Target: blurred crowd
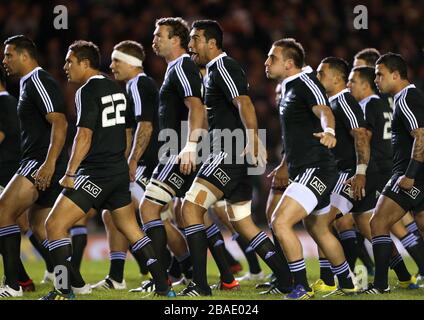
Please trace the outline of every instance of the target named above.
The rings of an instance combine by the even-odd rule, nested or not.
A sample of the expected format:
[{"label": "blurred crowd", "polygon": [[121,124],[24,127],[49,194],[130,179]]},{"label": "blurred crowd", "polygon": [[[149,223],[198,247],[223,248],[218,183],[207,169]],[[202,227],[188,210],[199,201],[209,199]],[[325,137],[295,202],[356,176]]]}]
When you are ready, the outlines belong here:
[{"label": "blurred crowd", "polygon": [[[73,102],[75,89],[72,85],[67,85],[63,67],[67,47],[76,39],[91,40],[99,46],[102,54],[102,71],[109,74],[110,55],[115,44],[121,40],[132,39],[141,42],[146,50],[145,71],[157,81],[159,87],[166,69],[164,60],[155,56],[151,49],[152,35],[156,18],[168,16],[181,16],[190,23],[197,19],[207,18],[218,20],[224,31],[224,48],[227,53],[239,61],[248,75],[251,96],[256,108],[260,128],[266,128],[270,170],[278,162],[281,148],[278,112],[275,106],[275,83],[266,79],[263,65],[272,42],[283,37],[294,37],[304,45],[308,65],[316,68],[323,57],[332,55],[343,58],[351,63],[356,52],[366,47],[376,47],[382,53],[390,51],[401,53],[409,64],[409,77],[419,88],[424,89],[424,55],[423,51],[424,31],[424,1],[402,0],[343,1],[331,0],[310,1],[304,0],[276,0],[268,1],[246,0],[82,0],[39,1],[1,0],[0,5],[0,33],[2,43],[9,35],[26,34],[35,41],[39,49],[41,66],[62,83],[68,104],[68,115],[70,122],[74,123],[75,115]],[[265,176],[257,178],[255,209],[257,222],[264,222],[265,201],[270,182]],[[57,14],[52,13],[56,5],[64,5],[68,12],[68,29],[55,30],[53,22]],[[353,22],[356,16],[354,9],[357,4],[365,5],[368,11],[368,29],[356,30]],[[18,81],[11,81],[9,91],[16,95],[18,91]]]}]

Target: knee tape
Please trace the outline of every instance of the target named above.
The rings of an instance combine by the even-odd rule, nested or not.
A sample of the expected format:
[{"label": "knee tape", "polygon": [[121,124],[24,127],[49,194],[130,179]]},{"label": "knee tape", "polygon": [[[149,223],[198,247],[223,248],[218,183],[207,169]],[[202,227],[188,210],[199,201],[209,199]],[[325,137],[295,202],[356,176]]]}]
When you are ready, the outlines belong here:
[{"label": "knee tape", "polygon": [[[230,221],[239,221],[251,215],[251,201],[249,201],[243,204],[233,204],[226,202],[226,209],[228,217]],[[231,210],[234,216],[232,218],[229,212],[229,208],[231,208]]]},{"label": "knee tape", "polygon": [[145,198],[151,201],[160,205],[165,205],[172,200],[173,196],[173,194],[160,182],[155,180],[151,180],[147,186],[146,189],[145,194]]},{"label": "knee tape", "polygon": [[162,221],[171,220],[175,220],[175,216],[173,208],[173,203],[171,202],[166,209],[161,212],[160,215]]},{"label": "knee tape", "polygon": [[204,185],[197,182],[194,182],[187,193],[186,194],[184,199],[189,201],[202,207],[207,210],[210,206],[217,202],[217,199],[210,189],[205,186]]}]

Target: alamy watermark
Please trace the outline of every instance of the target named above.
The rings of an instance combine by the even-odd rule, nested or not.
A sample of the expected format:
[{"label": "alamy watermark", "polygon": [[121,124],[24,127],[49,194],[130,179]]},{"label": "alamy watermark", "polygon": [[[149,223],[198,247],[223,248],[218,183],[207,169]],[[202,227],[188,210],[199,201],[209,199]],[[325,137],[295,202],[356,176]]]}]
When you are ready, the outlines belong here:
[{"label": "alamy watermark", "polygon": [[58,5],[54,7],[53,12],[56,15],[53,21],[53,24],[54,28],[58,30],[63,29],[68,29],[68,10],[66,6],[62,5]]},{"label": "alamy watermark", "polygon": [[358,5],[354,7],[353,12],[353,13],[357,15],[354,19],[353,21],[353,25],[355,29],[359,30],[364,29],[368,29],[368,8],[364,5]]}]

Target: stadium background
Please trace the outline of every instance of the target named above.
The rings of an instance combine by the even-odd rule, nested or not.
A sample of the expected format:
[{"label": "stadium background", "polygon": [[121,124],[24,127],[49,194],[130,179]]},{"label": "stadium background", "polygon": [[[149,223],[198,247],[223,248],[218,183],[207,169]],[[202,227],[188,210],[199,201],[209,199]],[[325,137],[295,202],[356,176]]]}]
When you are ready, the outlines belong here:
[{"label": "stadium background", "polygon": [[[248,75],[251,97],[255,105],[260,127],[267,129],[267,144],[270,170],[280,161],[280,133],[278,115],[274,100],[274,90],[276,83],[266,79],[263,64],[270,46],[274,40],[284,37],[294,37],[305,46],[307,63],[315,69],[322,58],[332,55],[344,58],[351,63],[356,52],[366,47],[375,47],[383,53],[390,51],[401,53],[409,63],[409,79],[423,90],[424,84],[423,42],[424,38],[424,26],[423,22],[424,2],[411,0],[391,1],[376,0],[370,1],[341,1],[333,0],[311,1],[289,0],[283,1],[227,0],[120,0],[38,1],[0,0],[0,33],[2,41],[11,35],[26,34],[35,41],[39,49],[41,66],[53,75],[63,86],[67,102],[68,118],[71,124],[75,123],[74,98],[75,86],[67,85],[63,67],[67,46],[77,39],[91,40],[100,46],[102,57],[102,72],[109,73],[110,55],[115,44],[123,39],[133,39],[141,42],[146,50],[145,70],[160,86],[166,67],[164,60],[155,56],[151,48],[155,19],[167,16],[181,16],[189,22],[201,18],[218,19],[224,30],[224,50],[241,63]],[[257,177],[254,202],[254,216],[256,221],[266,226],[264,213],[270,182],[265,176]],[[354,7],[359,4],[365,5],[368,10],[368,30],[354,30]],[[57,5],[64,5],[68,10],[68,29],[56,30],[53,25],[54,15],[53,8]],[[7,89],[13,94],[18,95],[18,79],[12,79]],[[102,232],[101,219],[99,214],[89,229]],[[103,244],[90,241],[89,252],[96,252],[96,245],[100,246],[102,253],[105,249]],[[69,136],[73,137],[73,130],[69,130]]]}]

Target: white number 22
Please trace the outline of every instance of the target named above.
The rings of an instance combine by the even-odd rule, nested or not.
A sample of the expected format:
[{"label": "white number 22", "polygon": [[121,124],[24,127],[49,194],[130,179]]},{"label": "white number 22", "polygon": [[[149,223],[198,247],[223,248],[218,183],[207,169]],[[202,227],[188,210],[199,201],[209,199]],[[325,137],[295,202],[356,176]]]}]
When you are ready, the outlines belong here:
[{"label": "white number 22", "polygon": [[[124,93],[116,93],[116,94],[105,96],[101,98],[102,103],[105,107],[102,113],[102,127],[108,127],[113,126],[117,124],[125,124],[125,116],[121,112],[126,111],[126,99]],[[114,114],[111,116],[109,115]]]}]

